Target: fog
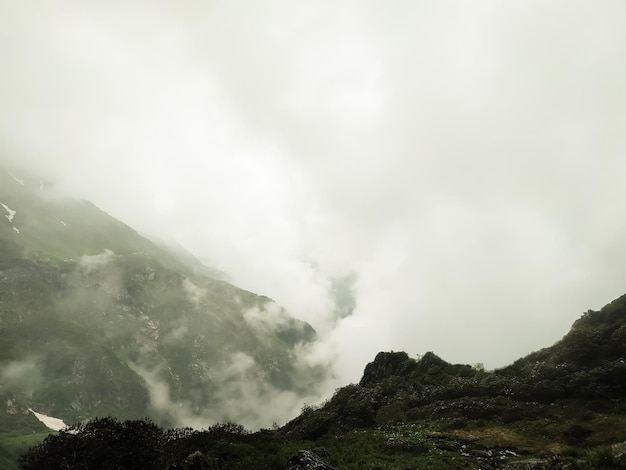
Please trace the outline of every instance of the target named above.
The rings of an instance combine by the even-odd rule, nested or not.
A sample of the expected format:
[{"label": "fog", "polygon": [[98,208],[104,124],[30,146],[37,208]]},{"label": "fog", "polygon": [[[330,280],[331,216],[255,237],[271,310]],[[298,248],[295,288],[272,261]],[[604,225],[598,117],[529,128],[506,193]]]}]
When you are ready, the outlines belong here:
[{"label": "fog", "polygon": [[143,379],[149,395],[150,409],[160,421],[164,420],[174,426],[183,427],[206,428],[209,424],[235,422],[251,429],[267,428],[273,424],[284,423],[298,414],[305,401],[320,398],[314,395],[307,397],[293,391],[275,388],[262,379],[262,370],[252,357],[243,353],[236,353],[225,366],[213,372],[216,386],[210,407],[199,407],[190,401],[176,401],[171,397],[169,384],[163,378],[163,369],[159,368],[149,369],[133,364],[129,366]]},{"label": "fog", "polygon": [[[381,350],[405,350],[412,356],[431,350],[450,362],[484,363],[487,368],[499,367],[561,338],[584,310],[598,308],[624,293],[626,222],[626,28],[626,3],[619,1],[487,1],[469,2],[283,1],[81,2],[3,2],[0,18],[0,158],[15,167],[61,181],[67,190],[84,197],[151,238],[180,243],[209,266],[225,272],[236,286],[270,297],[296,317],[308,321],[321,336],[309,360],[333,360],[335,377],[326,390],[359,380],[364,366]],[[167,389],[153,395],[155,406],[169,407]],[[150,370],[142,372],[146,380],[157,380]],[[257,322],[258,312],[250,312],[248,321]],[[230,372],[245,376],[245,367]]]}]

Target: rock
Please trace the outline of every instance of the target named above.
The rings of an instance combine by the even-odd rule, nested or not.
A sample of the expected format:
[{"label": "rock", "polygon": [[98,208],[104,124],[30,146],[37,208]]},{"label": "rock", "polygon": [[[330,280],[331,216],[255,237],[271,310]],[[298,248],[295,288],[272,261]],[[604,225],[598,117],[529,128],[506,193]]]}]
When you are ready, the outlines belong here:
[{"label": "rock", "polygon": [[374,383],[397,374],[401,370],[403,365],[409,360],[408,354],[404,352],[379,352],[376,356],[374,361],[366,365],[363,376],[359,385],[365,385]]},{"label": "rock", "polygon": [[611,449],[613,457],[616,462],[621,464],[626,462],[626,441],[622,442],[611,445]]},{"label": "rock", "polygon": [[481,449],[470,449],[469,452],[472,456],[482,459],[492,459],[494,455],[493,451],[489,450]]},{"label": "rock", "polygon": [[217,470],[224,467],[220,467],[218,459],[206,457],[202,452],[197,451],[187,456],[182,462],[171,465],[167,470]]},{"label": "rock", "polygon": [[327,463],[320,457],[316,454],[310,451],[304,450],[300,450],[297,454],[290,458],[287,465],[287,470],[335,470],[332,466]]}]

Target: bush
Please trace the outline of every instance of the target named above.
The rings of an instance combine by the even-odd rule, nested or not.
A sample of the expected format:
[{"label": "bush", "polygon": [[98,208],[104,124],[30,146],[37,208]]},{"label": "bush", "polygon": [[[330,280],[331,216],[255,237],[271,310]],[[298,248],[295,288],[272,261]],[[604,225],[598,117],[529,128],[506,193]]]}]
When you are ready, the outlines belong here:
[{"label": "bush", "polygon": [[603,469],[616,469],[620,468],[614,460],[612,452],[610,447],[598,447],[589,451],[587,455],[587,461],[591,468],[600,470]]},{"label": "bush", "polygon": [[86,424],[75,425],[55,435],[50,435],[39,445],[32,448],[18,460],[21,470],[50,470],[62,468],[83,469],[137,468],[150,469],[161,469],[165,463],[162,451],[165,442],[163,430],[157,426],[149,419],[119,422],[116,418],[107,417],[93,420]]},{"label": "bush", "polygon": [[577,423],[569,425],[564,434],[564,438],[567,443],[571,445],[582,445],[592,433],[591,430]]}]

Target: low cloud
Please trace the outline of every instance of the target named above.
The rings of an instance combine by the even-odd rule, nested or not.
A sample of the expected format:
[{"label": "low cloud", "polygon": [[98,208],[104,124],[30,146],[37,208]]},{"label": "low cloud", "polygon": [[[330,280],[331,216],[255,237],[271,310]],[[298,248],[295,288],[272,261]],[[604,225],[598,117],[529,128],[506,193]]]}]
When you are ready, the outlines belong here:
[{"label": "low cloud", "polygon": [[281,424],[297,415],[304,403],[314,403],[319,397],[319,390],[312,388],[310,394],[281,389],[268,382],[267,371],[250,356],[242,352],[236,352],[220,366],[211,370],[211,383],[207,385],[211,393],[211,406],[200,406],[191,400],[176,400],[172,398],[171,389],[166,379],[167,369],[163,364],[152,368],[131,364],[129,365],[143,380],[149,395],[151,408],[162,421],[174,426],[190,426],[196,428],[205,428],[216,423],[235,422],[253,430],[270,427],[275,423]]},{"label": "low cloud", "polygon": [[268,302],[259,306],[255,306],[244,311],[243,316],[245,322],[251,327],[263,334],[267,334],[274,333],[280,330],[294,325],[293,318],[280,306],[274,302]]},{"label": "low cloud", "polygon": [[[313,362],[332,359],[339,382],[357,381],[365,365],[380,349],[406,349],[411,355],[433,350],[447,360],[497,367],[559,339],[583,310],[598,308],[623,293],[626,227],[625,159],[626,77],[622,58],[626,56],[626,3],[620,1],[436,2],[303,2],[279,0],[242,9],[241,2],[182,3],[111,2],[98,6],[61,1],[62,8],[20,2],[0,17],[0,27],[11,47],[0,50],[0,59],[8,72],[0,76],[0,148],[3,159],[61,180],[66,190],[87,198],[144,234],[175,239],[211,266],[228,273],[235,285],[268,297],[317,329],[321,341],[310,351]],[[271,327],[259,312],[251,312],[247,319],[260,328]]]},{"label": "low cloud", "polygon": [[39,358],[32,357],[27,359],[18,361],[11,361],[4,363],[0,363],[0,391],[7,392],[17,392],[26,394],[27,396],[31,396],[41,384],[43,379],[41,366]]},{"label": "low cloud", "polygon": [[85,274],[88,274],[113,260],[115,256],[115,254],[112,250],[106,249],[101,253],[96,255],[83,255],[79,260],[79,266],[85,270]]},{"label": "low cloud", "polygon": [[193,283],[192,281],[187,278],[183,280],[182,286],[185,291],[188,295],[190,300],[196,307],[200,305],[200,301],[205,297],[207,293],[206,289],[201,288]]}]

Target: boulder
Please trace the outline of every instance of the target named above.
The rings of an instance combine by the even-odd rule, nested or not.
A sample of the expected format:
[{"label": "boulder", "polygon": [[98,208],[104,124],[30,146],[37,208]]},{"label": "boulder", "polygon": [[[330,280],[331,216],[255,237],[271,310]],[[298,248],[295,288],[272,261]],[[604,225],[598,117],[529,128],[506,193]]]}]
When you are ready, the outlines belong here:
[{"label": "boulder", "polygon": [[290,458],[287,465],[287,470],[333,470],[335,469],[314,452],[306,450],[300,450],[297,454]]},{"label": "boulder", "polygon": [[626,441],[622,442],[611,445],[611,449],[613,457],[616,463],[622,464],[626,464]]}]

